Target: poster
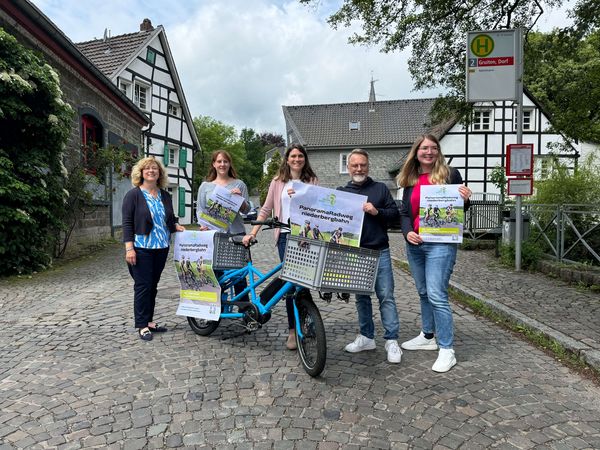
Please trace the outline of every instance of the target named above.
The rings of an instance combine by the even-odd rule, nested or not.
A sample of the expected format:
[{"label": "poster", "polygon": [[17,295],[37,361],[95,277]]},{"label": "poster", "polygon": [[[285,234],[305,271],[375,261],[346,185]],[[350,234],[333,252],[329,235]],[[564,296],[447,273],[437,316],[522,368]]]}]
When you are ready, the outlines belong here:
[{"label": "poster", "polygon": [[180,292],[180,301],[176,313],[178,315],[194,317],[209,320],[218,320],[221,312],[221,289],[212,268],[214,237],[215,231],[183,231],[175,234],[174,255],[174,263],[181,287]]},{"label": "poster", "polygon": [[341,191],[302,183],[293,183],[295,193],[291,198],[290,209],[291,234],[350,246],[359,247],[364,214],[362,207],[369,197]]},{"label": "poster", "polygon": [[464,202],[457,189],[462,185],[428,185],[426,186],[420,186],[419,233],[424,242],[455,243],[461,243],[463,237],[464,215]]},{"label": "poster", "polygon": [[229,190],[224,187],[217,185],[211,194],[207,197],[206,208],[203,210],[199,210],[198,217],[198,223],[207,227],[212,230],[227,231],[230,226],[233,222],[240,208],[244,201],[244,196],[232,194]]}]

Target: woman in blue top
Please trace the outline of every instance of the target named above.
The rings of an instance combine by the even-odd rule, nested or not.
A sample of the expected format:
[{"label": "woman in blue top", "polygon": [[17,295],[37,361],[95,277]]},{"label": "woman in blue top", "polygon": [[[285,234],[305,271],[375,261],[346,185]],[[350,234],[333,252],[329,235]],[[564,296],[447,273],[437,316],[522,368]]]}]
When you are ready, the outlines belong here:
[{"label": "woman in blue top", "polygon": [[[419,233],[419,216],[421,185],[462,184],[463,180],[459,172],[448,165],[442,153],[440,143],[435,136],[428,134],[420,137],[416,140],[407,156],[405,163],[397,178],[398,185],[404,188],[402,206],[400,210],[402,231],[407,243],[406,248],[410,269],[420,298],[422,329],[418,336],[401,344],[402,348],[408,350],[437,350],[439,345],[439,354],[431,370],[438,372],[448,372],[456,363],[455,353],[453,347],[453,321],[452,312],[448,299],[448,288],[450,278],[456,259],[458,245],[453,243],[424,242]],[[471,190],[463,185],[458,188],[459,193],[465,202],[465,209],[468,209]]]},{"label": "woman in blue top", "polygon": [[167,259],[171,233],[186,230],[177,223],[173,208],[171,195],[165,190],[168,180],[164,166],[153,157],[145,157],[132,168],[131,181],[134,187],[125,196],[122,206],[123,240],[125,247],[125,257],[130,274],[134,280],[134,308],[135,326],[141,339],[147,341],[152,340],[152,332],[166,332],[166,328],[158,325],[153,319],[158,284]]}]

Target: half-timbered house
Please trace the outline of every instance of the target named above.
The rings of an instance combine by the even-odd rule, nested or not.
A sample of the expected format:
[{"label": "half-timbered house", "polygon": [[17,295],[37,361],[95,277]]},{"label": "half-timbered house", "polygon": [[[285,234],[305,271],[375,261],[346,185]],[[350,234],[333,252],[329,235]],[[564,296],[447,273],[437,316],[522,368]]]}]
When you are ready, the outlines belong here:
[{"label": "half-timbered house", "polygon": [[164,28],[160,25],[154,28],[149,19],[144,19],[138,32],[114,36],[110,36],[107,30],[103,38],[76,44],[79,49],[115,84],[122,93],[133,101],[151,119],[152,125],[146,132],[145,153],[162,159],[169,175],[169,190],[173,196],[175,211],[180,218],[180,223],[191,223],[194,194],[192,190],[193,168],[193,154],[201,148],[194,130],[192,116],[189,110],[181,83],[167,39]]},{"label": "half-timbered house", "polygon": [[[393,194],[399,195],[394,179],[416,137],[425,133],[432,133],[440,139],[443,151],[452,166],[460,170],[465,180],[476,193],[498,193],[498,189],[489,179],[490,172],[498,165],[505,166],[506,144],[516,143],[516,106],[510,101],[475,104],[473,121],[467,126],[455,121],[432,126],[430,114],[436,99],[415,99],[384,101],[376,101],[372,85],[370,99],[366,102],[293,106],[282,106],[286,125],[287,143],[298,142],[304,145],[309,153],[312,165],[319,168],[318,174],[321,185],[335,187],[346,183],[348,179],[346,164],[346,157],[351,150],[358,147],[365,149],[370,153],[372,177],[388,184]],[[534,143],[535,163],[538,175],[542,172],[554,144],[565,144],[568,151],[560,157],[576,158],[579,152],[558,133],[551,130],[550,118],[527,91],[524,95],[523,122],[523,143]]]}]

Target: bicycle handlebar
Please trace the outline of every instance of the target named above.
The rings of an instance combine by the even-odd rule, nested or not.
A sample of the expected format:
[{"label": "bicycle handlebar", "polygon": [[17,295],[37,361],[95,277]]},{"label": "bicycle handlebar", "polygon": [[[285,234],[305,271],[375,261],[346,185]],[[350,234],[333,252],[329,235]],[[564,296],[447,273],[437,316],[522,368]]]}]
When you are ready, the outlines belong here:
[{"label": "bicycle handlebar", "polygon": [[274,218],[269,218],[263,221],[251,221],[250,224],[254,226],[255,225],[266,226],[266,229],[281,228],[287,229],[290,230],[291,226],[288,221],[288,223],[284,223],[279,221],[277,217],[272,217]]}]

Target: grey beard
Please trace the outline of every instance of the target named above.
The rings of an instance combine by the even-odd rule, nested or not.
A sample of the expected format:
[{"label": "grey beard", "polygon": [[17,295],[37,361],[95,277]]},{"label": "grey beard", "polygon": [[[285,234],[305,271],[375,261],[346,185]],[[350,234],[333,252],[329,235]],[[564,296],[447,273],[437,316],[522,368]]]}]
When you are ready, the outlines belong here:
[{"label": "grey beard", "polygon": [[351,178],[354,183],[361,184],[366,180],[367,176],[365,175],[353,175]]}]

